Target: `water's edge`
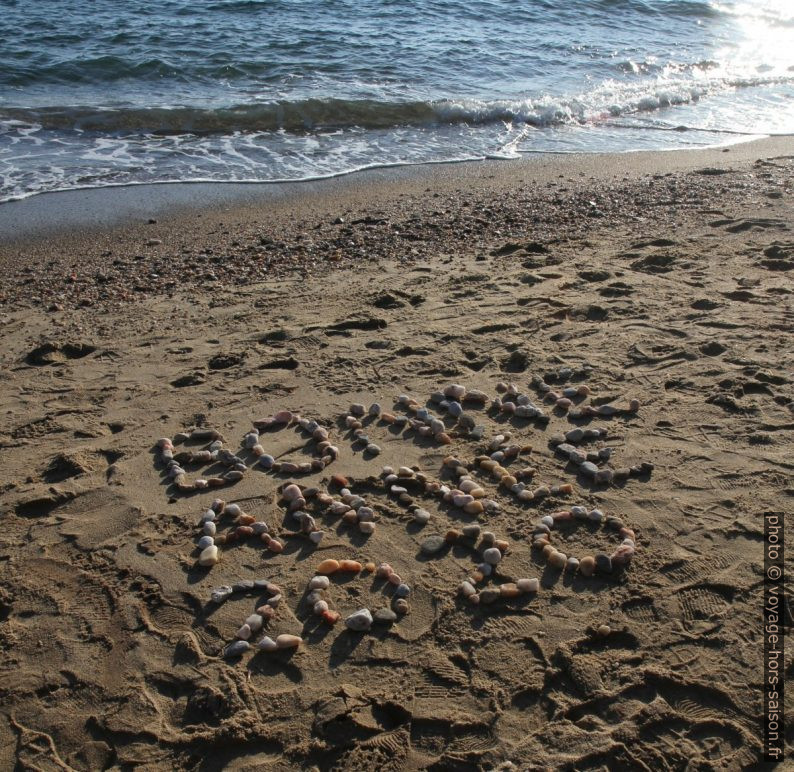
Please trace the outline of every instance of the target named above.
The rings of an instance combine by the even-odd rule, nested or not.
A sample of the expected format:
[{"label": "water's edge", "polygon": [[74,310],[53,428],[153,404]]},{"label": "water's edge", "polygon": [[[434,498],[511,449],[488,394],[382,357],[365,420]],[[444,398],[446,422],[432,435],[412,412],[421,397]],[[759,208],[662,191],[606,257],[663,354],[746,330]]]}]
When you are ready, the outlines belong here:
[{"label": "water's edge", "polygon": [[745,160],[794,154],[794,136],[787,135],[753,140],[725,147],[660,150],[600,154],[540,153],[509,161],[488,159],[476,161],[444,162],[376,167],[333,176],[295,181],[241,182],[176,182],[146,183],[40,193],[28,198],[0,203],[0,246],[76,232],[96,232],[155,219],[173,218],[206,210],[232,211],[236,208],[267,206],[296,207],[307,205],[332,209],[336,200],[348,197],[365,198],[376,191],[381,195],[396,195],[405,189],[418,192],[438,187],[480,186],[498,189],[500,180],[519,178],[532,185],[557,185],[561,176],[575,179],[584,176],[603,181],[678,171],[692,171],[704,168],[726,168]]}]

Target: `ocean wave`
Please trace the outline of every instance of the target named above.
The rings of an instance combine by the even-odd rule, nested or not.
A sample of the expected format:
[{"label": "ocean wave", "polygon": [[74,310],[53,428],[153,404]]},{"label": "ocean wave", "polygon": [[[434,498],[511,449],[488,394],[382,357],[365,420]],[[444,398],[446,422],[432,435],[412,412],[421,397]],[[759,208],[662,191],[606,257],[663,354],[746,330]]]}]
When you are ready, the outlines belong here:
[{"label": "ocean wave", "polygon": [[32,125],[48,130],[142,135],[216,135],[252,132],[284,131],[298,134],[317,131],[353,128],[376,130],[405,126],[432,126],[451,124],[519,123],[541,128],[572,124],[587,124],[622,115],[654,111],[666,107],[696,102],[704,96],[726,90],[794,83],[794,75],[777,75],[766,77],[736,78],[666,79],[628,84],[616,81],[606,81],[585,94],[572,97],[546,97],[511,100],[445,99],[430,101],[403,101],[316,99],[249,104],[213,109],[195,107],[111,108],[59,106],[35,108],[0,108],[0,121]]}]

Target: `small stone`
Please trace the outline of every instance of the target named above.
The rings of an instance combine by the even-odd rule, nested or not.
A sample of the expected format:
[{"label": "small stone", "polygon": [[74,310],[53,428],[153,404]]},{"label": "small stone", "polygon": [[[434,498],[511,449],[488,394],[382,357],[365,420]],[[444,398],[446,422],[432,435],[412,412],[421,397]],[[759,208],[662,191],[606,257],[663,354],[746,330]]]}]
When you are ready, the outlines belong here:
[{"label": "small stone", "polygon": [[582,473],[586,476],[593,477],[599,472],[599,468],[595,463],[588,461],[584,461],[579,468]]},{"label": "small stone", "polygon": [[395,613],[404,615],[408,613],[410,607],[407,599],[403,598],[398,598],[393,602],[393,606]]},{"label": "small stone", "polygon": [[224,657],[231,658],[239,656],[250,649],[251,647],[247,640],[237,640],[227,646],[224,651]]},{"label": "small stone", "polygon": [[476,590],[472,583],[468,581],[463,581],[459,587],[459,592],[463,597],[467,598],[476,593]]},{"label": "small stone", "polygon": [[407,597],[410,593],[410,586],[404,583],[402,583],[395,588],[394,595],[397,597]]},{"label": "small stone", "polygon": [[211,592],[211,601],[217,604],[223,603],[233,592],[232,586],[221,586],[213,589]]},{"label": "small stone", "polygon": [[357,632],[361,632],[369,630],[373,622],[373,618],[369,609],[363,608],[345,618],[345,625],[351,630]]},{"label": "small stone", "polygon": [[421,509],[416,509],[413,513],[413,521],[420,525],[426,525],[429,521],[431,517],[430,513],[426,510],[419,508]]},{"label": "small stone", "polygon": [[501,597],[506,598],[514,598],[518,596],[521,592],[518,587],[516,583],[506,583],[501,585],[499,589]]},{"label": "small stone", "polygon": [[501,593],[499,589],[493,588],[486,588],[479,593],[480,603],[488,605],[493,603],[501,597]]},{"label": "small stone", "polygon": [[326,559],[319,564],[315,569],[318,574],[325,575],[329,575],[337,572],[340,568],[339,561],[332,559]]},{"label": "small stone", "polygon": [[599,572],[611,574],[613,570],[612,561],[610,557],[604,553],[600,553],[595,556],[595,563],[596,567]]},{"label": "small stone", "polygon": [[484,562],[493,566],[497,565],[502,559],[502,554],[499,549],[495,547],[487,548],[483,553],[483,560]]},{"label": "small stone", "polygon": [[376,611],[373,616],[373,622],[381,624],[391,624],[397,620],[397,613],[391,609],[387,608],[381,608]]},{"label": "small stone", "polygon": [[548,564],[554,568],[559,569],[563,569],[567,562],[567,556],[563,553],[556,551],[548,556]]},{"label": "small stone", "polygon": [[360,417],[364,415],[366,411],[364,404],[355,403],[350,406],[349,413],[354,416]]},{"label": "small stone", "polygon": [[517,580],[516,585],[521,592],[526,593],[533,593],[538,592],[540,587],[539,580],[536,578],[525,578]]},{"label": "small stone", "polygon": [[365,535],[372,535],[376,530],[376,523],[368,521],[364,521],[359,523],[358,527],[360,532]]},{"label": "small stone", "polygon": [[444,548],[446,544],[445,540],[442,536],[434,535],[423,540],[420,546],[420,549],[423,554],[430,555],[436,554]]},{"label": "small stone", "polygon": [[595,558],[591,556],[588,556],[581,559],[579,563],[579,572],[584,576],[589,577],[594,574],[596,567],[596,562]]},{"label": "small stone", "polygon": [[610,635],[611,631],[610,626],[606,624],[602,624],[597,628],[596,632],[598,636],[602,637],[606,637]]},{"label": "small stone", "polygon": [[329,610],[329,605],[324,599],[320,599],[313,604],[313,613],[318,616],[322,616],[326,612]]},{"label": "small stone", "polygon": [[366,452],[372,455],[379,455],[381,452],[381,448],[377,445],[373,443],[369,443],[365,448]]},{"label": "small stone", "polygon": [[218,563],[219,559],[219,554],[218,547],[214,545],[210,545],[203,549],[198,559],[199,566],[210,567]]},{"label": "small stone", "polygon": [[257,646],[261,651],[268,652],[275,652],[278,648],[277,642],[268,636],[264,636],[263,638],[258,641]]},{"label": "small stone", "polygon": [[580,561],[574,557],[569,557],[566,566],[566,570],[574,572],[578,569]]},{"label": "small stone", "polygon": [[302,640],[299,636],[290,634],[282,634],[277,637],[275,642],[278,649],[296,648],[300,646]]},{"label": "small stone", "polygon": [[252,633],[258,632],[262,628],[264,621],[263,617],[256,613],[251,615],[245,620],[245,624],[248,626]]},{"label": "small stone", "polygon": [[215,544],[214,537],[206,535],[200,538],[197,543],[198,549],[203,550]]},{"label": "small stone", "polygon": [[461,530],[462,536],[467,539],[472,540],[476,540],[480,536],[481,532],[481,526],[478,524],[469,524],[471,525],[464,526]]}]

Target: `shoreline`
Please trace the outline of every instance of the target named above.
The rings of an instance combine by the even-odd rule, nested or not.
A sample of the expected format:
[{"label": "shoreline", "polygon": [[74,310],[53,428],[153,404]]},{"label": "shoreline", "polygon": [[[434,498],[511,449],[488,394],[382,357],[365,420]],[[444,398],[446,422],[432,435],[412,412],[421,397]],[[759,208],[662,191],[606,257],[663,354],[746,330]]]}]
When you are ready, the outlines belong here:
[{"label": "shoreline", "polygon": [[690,211],[725,211],[725,196],[761,202],[786,188],[782,172],[766,178],[755,168],[767,159],[794,156],[794,138],[776,138],[709,151],[618,154],[611,156],[543,156],[516,162],[486,162],[376,170],[317,182],[255,186],[226,184],[149,186],[48,194],[0,206],[0,230],[14,240],[0,243],[0,266],[7,278],[0,290],[0,306],[112,307],[194,288],[197,292],[302,274],[318,274],[383,261],[406,264],[424,261],[441,252],[465,251],[486,254],[493,237],[545,241],[603,233],[635,221],[646,232]]},{"label": "shoreline", "polygon": [[582,173],[599,180],[614,178],[619,174],[633,176],[652,173],[661,169],[671,172],[691,171],[701,165],[713,165],[717,168],[747,161],[752,155],[777,154],[792,146],[792,136],[771,137],[704,149],[631,151],[623,153],[540,153],[509,160],[492,159],[384,166],[316,179],[266,182],[158,182],[47,192],[0,204],[0,249],[24,243],[66,235],[75,230],[100,231],[142,223],[151,218],[167,218],[231,208],[240,210],[270,204],[293,205],[303,198],[314,203],[341,197],[354,197],[360,190],[374,191],[380,196],[390,188],[399,193],[423,184],[443,187],[474,182],[481,184],[492,176],[509,185],[514,179],[531,175],[537,183],[552,184],[558,175]]}]

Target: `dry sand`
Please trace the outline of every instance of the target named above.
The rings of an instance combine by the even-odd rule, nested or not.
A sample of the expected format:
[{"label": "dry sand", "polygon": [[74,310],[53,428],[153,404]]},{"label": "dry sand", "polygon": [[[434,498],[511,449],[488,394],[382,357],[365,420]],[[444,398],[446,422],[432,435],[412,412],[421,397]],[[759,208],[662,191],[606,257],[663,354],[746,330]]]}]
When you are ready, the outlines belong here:
[{"label": "dry sand", "polygon": [[[392,183],[346,184],[275,202],[156,214],[157,223],[127,221],[114,230],[49,234],[3,247],[2,454],[0,561],[0,644],[3,650],[0,767],[26,769],[738,769],[753,765],[761,753],[762,513],[790,513],[794,491],[794,307],[794,142],[782,140],[717,152],[589,159],[440,172]],[[486,444],[455,437],[450,447],[373,422],[368,433],[384,452],[366,459],[339,421],[352,401],[390,407],[402,392],[423,401],[452,381],[496,395],[496,383],[509,380],[534,397],[530,376],[588,364],[589,405],[640,399],[639,413],[581,422],[551,411],[548,426],[475,409],[488,438],[507,429],[526,446],[537,484],[574,483],[573,496],[523,504],[484,476],[484,485],[503,509],[479,521],[511,544],[496,581],[539,576],[539,594],[472,608],[457,596],[458,585],[476,566],[472,550],[457,545],[430,558],[420,554],[421,540],[477,519],[422,495],[416,498],[433,516],[423,529],[374,481],[384,464],[417,466],[436,479],[449,452],[470,462]],[[196,569],[197,521],[217,492],[180,495],[167,484],[153,447],[156,440],[194,426],[216,427],[235,451],[252,422],[284,407],[327,425],[342,454],[324,472],[295,479],[324,487],[333,473],[347,474],[378,514],[377,531],[368,538],[330,516],[319,518],[327,534],[319,547],[289,535],[279,556],[254,541],[223,548],[221,562],[209,571]],[[302,600],[315,566],[328,557],[390,562],[412,588],[409,613],[391,627],[360,634],[318,623]],[[625,572],[591,578],[556,573],[530,545],[531,528],[543,515],[572,504],[598,506],[636,531],[638,555]],[[239,594],[219,607],[208,602],[212,587],[248,578],[268,578],[285,592],[268,634],[298,633],[305,641],[297,652],[221,657],[257,597]],[[550,435],[577,425],[606,426],[615,468],[651,460],[653,473],[612,486],[593,486],[549,448]],[[276,490],[291,478],[254,468],[220,493],[283,535],[294,529]],[[390,603],[382,582],[363,576],[333,581],[328,598],[343,614]],[[616,545],[615,536],[593,527],[562,530],[563,550],[577,557]],[[310,457],[313,445],[292,428],[264,435],[266,449],[287,458]],[[787,737],[791,754],[794,708],[789,695]]]}]

